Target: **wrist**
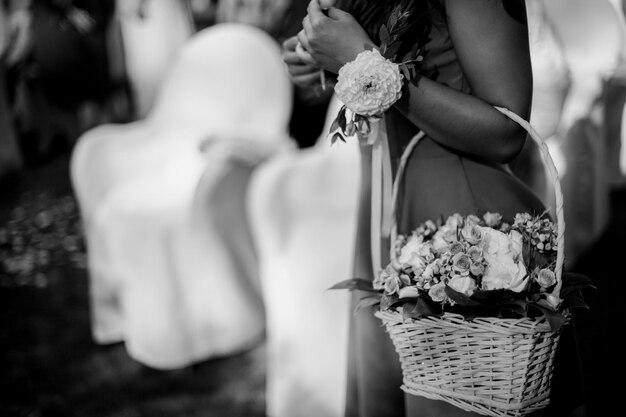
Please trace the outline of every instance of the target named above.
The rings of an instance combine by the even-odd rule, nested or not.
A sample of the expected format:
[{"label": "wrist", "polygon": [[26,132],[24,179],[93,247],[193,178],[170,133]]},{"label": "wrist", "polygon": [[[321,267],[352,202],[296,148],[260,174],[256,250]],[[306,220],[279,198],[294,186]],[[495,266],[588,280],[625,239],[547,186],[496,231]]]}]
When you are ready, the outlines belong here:
[{"label": "wrist", "polygon": [[348,62],[339,69],[335,91],[340,101],[352,112],[365,117],[378,117],[387,110],[401,97],[404,77],[400,70],[399,65],[385,58],[375,49],[361,51],[353,61]]}]

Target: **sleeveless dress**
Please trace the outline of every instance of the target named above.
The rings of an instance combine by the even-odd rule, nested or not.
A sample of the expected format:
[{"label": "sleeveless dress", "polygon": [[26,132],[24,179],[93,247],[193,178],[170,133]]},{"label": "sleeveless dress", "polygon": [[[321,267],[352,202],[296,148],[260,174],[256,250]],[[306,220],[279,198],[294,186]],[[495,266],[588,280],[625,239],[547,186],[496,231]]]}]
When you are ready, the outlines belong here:
[{"label": "sleeveless dress", "polygon": [[[408,161],[400,188],[397,213],[398,233],[407,234],[424,221],[457,213],[464,215],[488,211],[501,213],[505,219],[511,220],[515,213],[525,211],[538,214],[544,211],[544,205],[536,195],[504,165],[497,164],[444,147],[431,138],[425,137],[414,149]],[[375,317],[373,308],[363,308],[352,316],[349,336],[348,383],[346,417],[453,416],[477,415],[443,402],[406,394],[401,389],[402,373],[396,352],[379,319]],[[357,229],[354,277],[373,279],[370,230],[372,150],[370,146],[361,145],[361,190]],[[469,90],[453,48],[443,13],[432,16],[433,22],[426,58],[427,62],[439,68],[438,81],[463,91]],[[396,171],[402,151],[419,129],[392,107],[385,115],[392,169]],[[388,254],[389,242],[382,242],[381,265],[389,262]],[[581,399],[580,388],[568,387],[570,398]],[[558,396],[556,374],[553,380],[553,398]],[[353,304],[364,294],[354,291],[352,300]],[[562,347],[574,346],[569,343],[561,342]],[[567,365],[567,369],[576,369],[575,364]],[[568,380],[579,380],[570,376]],[[559,402],[553,399],[553,406]]]}]

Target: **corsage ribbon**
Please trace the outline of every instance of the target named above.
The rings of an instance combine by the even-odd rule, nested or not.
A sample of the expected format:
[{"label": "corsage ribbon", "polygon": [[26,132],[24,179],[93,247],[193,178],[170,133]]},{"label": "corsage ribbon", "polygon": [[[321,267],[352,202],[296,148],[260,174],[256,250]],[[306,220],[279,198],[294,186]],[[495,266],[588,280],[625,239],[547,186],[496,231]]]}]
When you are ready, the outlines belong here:
[{"label": "corsage ribbon", "polygon": [[425,134],[421,131],[413,137],[403,152],[398,167],[396,176],[394,181],[391,165],[391,159],[385,125],[384,116],[376,126],[377,131],[371,132],[377,135],[377,139],[374,143],[372,151],[372,167],[371,218],[371,245],[372,265],[375,275],[382,269],[383,243],[389,244],[385,249],[392,259],[392,253],[397,234],[396,209],[400,183],[409,157],[415,147]]},{"label": "corsage ribbon", "polygon": [[376,273],[380,270],[382,263],[382,244],[387,241],[390,235],[392,212],[392,173],[390,155],[384,115],[377,123],[373,123],[371,135],[376,137],[372,147],[371,194],[371,254],[373,271]]}]

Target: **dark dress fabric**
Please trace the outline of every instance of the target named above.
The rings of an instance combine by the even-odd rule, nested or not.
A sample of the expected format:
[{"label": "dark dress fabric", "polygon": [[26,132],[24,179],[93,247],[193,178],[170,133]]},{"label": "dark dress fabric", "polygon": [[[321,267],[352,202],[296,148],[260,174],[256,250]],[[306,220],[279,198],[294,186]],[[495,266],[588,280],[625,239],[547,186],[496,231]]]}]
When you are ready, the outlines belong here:
[{"label": "dark dress fabric", "polygon": [[[426,137],[418,144],[409,158],[400,190],[397,216],[399,234],[407,234],[424,221],[454,214],[480,214],[488,211],[501,213],[505,219],[511,220],[517,212],[541,213],[546,209],[539,198],[519,179],[515,177],[507,166],[483,161],[441,146],[434,139]],[[405,394],[401,391],[402,376],[397,354],[379,319],[374,316],[372,309],[360,309],[351,319],[349,346],[349,363],[346,417],[400,417],[405,416],[436,417],[477,415],[443,402]],[[362,146],[362,177],[354,270],[354,277],[373,279],[370,245],[370,205],[371,147]],[[434,24],[426,58],[429,64],[437,65],[439,70],[438,81],[463,91],[469,91],[451,43],[443,14],[432,17]],[[565,377],[559,372],[559,379],[565,380],[567,384],[558,383],[555,376],[553,387],[554,408],[562,403],[579,401],[582,397],[575,346],[569,331],[562,337],[566,355],[559,353],[557,360],[560,366],[565,362]],[[419,129],[392,108],[385,116],[392,166],[395,171],[403,149]],[[390,261],[383,248],[382,265]],[[353,293],[353,304],[363,295],[358,292]],[[562,411],[542,415],[568,415]],[[383,242],[381,247],[388,248],[390,242]],[[568,396],[562,395],[562,388],[569,392]]]}]

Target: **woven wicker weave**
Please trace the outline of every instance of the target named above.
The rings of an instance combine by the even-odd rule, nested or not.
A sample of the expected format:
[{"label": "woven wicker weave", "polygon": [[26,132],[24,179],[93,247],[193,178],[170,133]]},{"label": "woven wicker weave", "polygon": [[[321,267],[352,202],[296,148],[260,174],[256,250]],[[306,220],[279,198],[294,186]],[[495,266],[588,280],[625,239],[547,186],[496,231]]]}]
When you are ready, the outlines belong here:
[{"label": "woven wicker weave", "polygon": [[[487,317],[466,321],[461,315],[446,313],[441,317],[431,317],[419,319],[403,318],[401,311],[376,311],[376,316],[382,320],[399,356],[403,372],[403,390],[408,393],[448,402],[462,409],[490,416],[523,416],[548,406],[553,362],[560,335],[559,331],[552,331],[546,320],[529,318],[509,319]],[[553,181],[556,194],[557,233],[557,263],[556,267],[557,287],[560,288],[563,262],[564,230],[562,195],[557,172],[546,146],[538,135],[527,122],[508,110],[496,107],[500,111],[523,126],[539,146],[544,164]],[[397,179],[401,178],[408,156],[421,137],[416,137],[401,160]],[[399,180],[395,182],[393,201],[394,212]],[[396,223],[392,227],[392,243],[395,239]]]}]

